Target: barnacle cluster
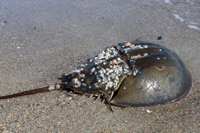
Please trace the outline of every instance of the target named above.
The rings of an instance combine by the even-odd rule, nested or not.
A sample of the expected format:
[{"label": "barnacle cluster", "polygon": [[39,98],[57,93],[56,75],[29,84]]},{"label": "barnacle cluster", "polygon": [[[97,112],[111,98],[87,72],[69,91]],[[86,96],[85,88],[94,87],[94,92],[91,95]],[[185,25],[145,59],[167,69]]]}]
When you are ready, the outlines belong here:
[{"label": "barnacle cluster", "polygon": [[139,55],[141,54],[131,56],[128,52],[134,49],[139,49],[148,48],[147,44],[143,46],[142,45],[138,45],[132,44],[128,42],[124,44],[118,44],[115,46],[110,47],[104,50],[99,54],[93,58],[89,59],[87,63],[81,65],[81,67],[77,69],[72,71],[71,73],[76,73],[76,76],[72,79],[71,84],[74,87],[81,89],[82,91],[90,89],[100,89],[104,91],[108,91],[113,90],[117,88],[124,78],[132,74],[135,75],[140,71],[134,66],[134,63],[137,58],[141,58],[146,56],[149,54],[145,53],[144,55]]},{"label": "barnacle cluster", "polygon": [[[93,58],[89,60],[86,64],[82,65],[82,67],[72,72],[78,73],[76,74],[78,75],[74,78],[73,78],[71,83],[74,87],[81,88],[103,89],[105,91],[116,89],[119,84],[122,79],[123,81],[123,76],[125,75],[129,75],[131,74],[131,70],[127,63],[122,59],[120,58],[120,54],[115,47],[111,47],[104,50],[100,53],[100,54]],[[84,69],[87,68],[89,69]]]}]

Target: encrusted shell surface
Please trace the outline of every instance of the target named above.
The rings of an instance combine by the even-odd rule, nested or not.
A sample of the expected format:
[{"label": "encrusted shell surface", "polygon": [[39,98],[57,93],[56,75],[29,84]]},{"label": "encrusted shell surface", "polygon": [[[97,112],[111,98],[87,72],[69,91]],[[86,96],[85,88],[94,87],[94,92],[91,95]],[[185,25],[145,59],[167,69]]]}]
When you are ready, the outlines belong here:
[{"label": "encrusted shell surface", "polygon": [[[184,64],[175,52],[170,50],[163,46],[156,44],[145,42],[135,41],[133,42],[121,43],[103,50],[100,54],[93,58],[88,60],[89,61],[78,69],[73,71],[69,74],[64,75],[68,78],[68,83],[67,87],[72,88],[81,92],[84,92],[97,94],[110,95],[110,103],[121,106],[150,106],[154,105],[163,104],[180,99],[188,93],[191,88],[192,84],[191,76],[189,72]],[[113,94],[110,92],[114,92],[114,96],[110,94]]]}]

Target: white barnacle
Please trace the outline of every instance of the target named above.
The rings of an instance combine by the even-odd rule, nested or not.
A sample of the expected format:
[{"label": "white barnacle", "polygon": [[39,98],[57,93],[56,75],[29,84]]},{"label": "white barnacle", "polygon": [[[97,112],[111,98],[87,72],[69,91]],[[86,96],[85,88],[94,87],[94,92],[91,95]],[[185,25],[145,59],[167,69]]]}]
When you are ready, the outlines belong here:
[{"label": "white barnacle", "polygon": [[110,76],[108,76],[107,80],[110,81],[111,81]]},{"label": "white barnacle", "polygon": [[94,60],[90,59],[89,58],[89,62],[92,62]]},{"label": "white barnacle", "polygon": [[103,75],[103,77],[102,81],[103,79],[102,84],[104,84],[108,82],[108,81]]},{"label": "white barnacle", "polygon": [[75,78],[71,81],[74,83],[74,87],[80,87],[81,83],[77,78]]},{"label": "white barnacle", "polygon": [[121,59],[116,63],[119,64],[123,62],[125,62]]},{"label": "white barnacle", "polygon": [[100,68],[99,73],[102,74],[103,72],[102,68],[101,70]]},{"label": "white barnacle", "polygon": [[157,59],[160,60],[159,56]]},{"label": "white barnacle", "polygon": [[143,57],[148,56],[148,53],[144,53]]},{"label": "white barnacle", "polygon": [[140,71],[137,69],[135,69],[136,74]]},{"label": "white barnacle", "polygon": [[134,45],[136,44],[131,44],[130,46],[131,48],[136,46]]},{"label": "white barnacle", "polygon": [[119,73],[120,72],[122,72],[122,66],[118,66]]},{"label": "white barnacle", "polygon": [[99,87],[98,83],[96,83],[94,84],[97,89]]},{"label": "white barnacle", "polygon": [[106,85],[105,90],[107,90],[107,89],[112,87],[113,86],[113,82],[111,81],[109,81]]},{"label": "white barnacle", "polygon": [[116,81],[119,81],[119,77],[117,75],[115,78]]},{"label": "white barnacle", "polygon": [[143,45],[143,48],[148,48],[148,45]]},{"label": "white barnacle", "polygon": [[102,73],[106,73],[106,70],[104,68],[100,69],[104,72]]},{"label": "white barnacle", "polygon": [[117,64],[117,60],[115,58],[113,61],[114,64]]},{"label": "white barnacle", "polygon": [[106,55],[105,59],[107,60],[108,59],[111,57],[110,53],[107,52]]},{"label": "white barnacle", "polygon": [[105,50],[103,50],[102,52],[103,56],[105,54]]},{"label": "white barnacle", "polygon": [[103,59],[104,57],[104,56],[101,52],[98,56],[99,59]]},{"label": "white barnacle", "polygon": [[111,51],[109,47],[107,50],[106,48],[106,52],[111,53]]},{"label": "white barnacle", "polygon": [[127,52],[125,51],[128,51],[132,49],[133,49],[133,47],[129,47],[124,49],[125,53]]},{"label": "white barnacle", "polygon": [[94,64],[96,65],[100,64],[102,60],[97,59],[99,60],[94,60]]},{"label": "white barnacle", "polygon": [[51,86],[47,89],[52,90],[56,89],[55,88],[55,86]]},{"label": "white barnacle", "polygon": [[135,56],[131,56],[131,59],[137,59],[143,57],[139,54]]},{"label": "white barnacle", "polygon": [[113,63],[113,61],[110,61],[109,64],[112,65]]},{"label": "white barnacle", "polygon": [[126,47],[131,45],[131,43],[130,42],[126,42],[124,46],[126,46]]},{"label": "white barnacle", "polygon": [[69,76],[71,74],[68,73],[66,74],[63,75],[65,76]]},{"label": "white barnacle", "polygon": [[138,48],[142,49],[144,48],[140,45],[135,45],[135,46],[130,48],[134,49]]},{"label": "white barnacle", "polygon": [[98,83],[101,83],[101,79],[98,79]]},{"label": "white barnacle", "polygon": [[72,81],[75,83],[79,82],[78,81],[77,77],[76,79],[75,77]]},{"label": "white barnacle", "polygon": [[117,55],[118,53],[118,52],[113,46],[112,49],[113,55]]},{"label": "white barnacle", "polygon": [[104,78],[104,73],[99,73],[99,77]]},{"label": "white barnacle", "polygon": [[107,68],[106,67],[106,71],[109,71],[111,69]]},{"label": "white barnacle", "polygon": [[136,76],[136,72],[134,70],[133,75]]},{"label": "white barnacle", "polygon": [[106,74],[107,76],[110,75],[107,71]]},{"label": "white barnacle", "polygon": [[83,86],[87,86],[87,84],[86,83],[82,83]]},{"label": "white barnacle", "polygon": [[111,69],[107,72],[110,73],[114,72],[113,71],[113,69]]},{"label": "white barnacle", "polygon": [[86,77],[85,76],[85,74],[80,74],[79,76],[82,78]]},{"label": "white barnacle", "polygon": [[126,74],[130,73],[129,72],[129,70],[125,68],[123,68],[123,72]]},{"label": "white barnacle", "polygon": [[95,67],[93,67],[91,71],[93,73],[95,71]]},{"label": "white barnacle", "polygon": [[95,70],[95,75],[97,75],[97,72]]},{"label": "white barnacle", "polygon": [[129,67],[126,63],[124,67],[127,69],[129,69]]},{"label": "white barnacle", "polygon": [[115,73],[111,73],[111,77],[114,79],[116,77]]},{"label": "white barnacle", "polygon": [[132,69],[132,74],[135,75],[140,71],[134,67]]},{"label": "white barnacle", "polygon": [[114,87],[115,89],[118,85],[118,81],[114,81]]},{"label": "white barnacle", "polygon": [[117,49],[120,50],[121,50],[121,48],[118,44],[117,46]]}]

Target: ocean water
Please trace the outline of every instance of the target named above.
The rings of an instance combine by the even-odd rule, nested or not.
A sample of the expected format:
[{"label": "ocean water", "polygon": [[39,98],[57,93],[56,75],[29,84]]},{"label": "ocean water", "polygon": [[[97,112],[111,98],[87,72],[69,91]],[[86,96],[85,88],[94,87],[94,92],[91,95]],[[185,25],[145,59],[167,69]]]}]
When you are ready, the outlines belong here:
[{"label": "ocean water", "polygon": [[171,6],[171,13],[172,17],[173,17],[181,23],[183,23],[188,27],[196,30],[200,30],[200,0],[164,0],[165,4],[169,4],[167,5]]},{"label": "ocean water", "polygon": [[200,31],[200,0],[142,0],[143,4],[145,5],[152,6],[158,8],[162,8],[166,9],[170,12],[169,14],[171,18],[182,25],[195,30]]}]

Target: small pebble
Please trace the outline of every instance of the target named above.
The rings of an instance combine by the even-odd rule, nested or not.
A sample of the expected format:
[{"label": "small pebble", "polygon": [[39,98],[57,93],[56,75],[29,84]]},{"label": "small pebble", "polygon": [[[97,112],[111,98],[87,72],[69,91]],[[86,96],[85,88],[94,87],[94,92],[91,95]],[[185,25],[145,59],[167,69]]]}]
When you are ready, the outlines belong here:
[{"label": "small pebble", "polygon": [[147,113],[151,113],[151,111],[149,110],[147,110]]},{"label": "small pebble", "polygon": [[162,38],[162,36],[158,36],[157,39],[157,40],[161,40]]}]

